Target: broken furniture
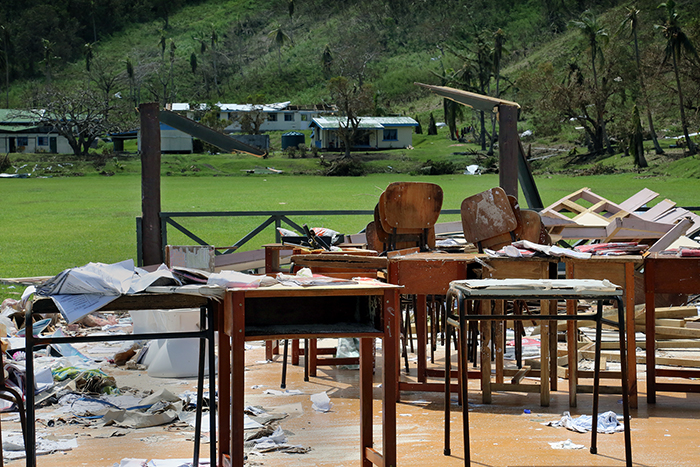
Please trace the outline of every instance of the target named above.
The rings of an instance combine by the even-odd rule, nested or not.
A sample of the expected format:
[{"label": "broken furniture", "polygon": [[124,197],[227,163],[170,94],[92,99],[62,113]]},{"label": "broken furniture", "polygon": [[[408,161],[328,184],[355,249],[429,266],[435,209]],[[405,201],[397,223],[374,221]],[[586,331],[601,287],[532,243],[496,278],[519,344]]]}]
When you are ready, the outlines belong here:
[{"label": "broken furniture", "polygon": [[655,294],[695,294],[700,293],[700,257],[676,257],[652,253],[645,258],[644,265],[645,296],[646,308],[646,357],[647,379],[647,401],[652,404],[656,402],[656,391],[679,392],[700,392],[700,384],[668,382],[657,382],[657,377],[685,378],[689,379],[700,378],[700,370],[683,368],[665,369],[656,367],[656,319]]},{"label": "broken furniture", "polygon": [[[588,188],[582,188],[543,209],[540,214],[545,225],[554,239],[577,239],[598,240],[602,242],[619,241],[623,239],[632,239],[651,244],[665,237],[674,227],[674,222],[683,216],[676,217],[636,214],[635,211],[658,195],[647,188],[619,205],[608,200],[594,193]],[[674,240],[693,228],[689,222],[684,229],[677,229],[673,232]],[[688,216],[697,218],[696,230],[700,225],[700,217],[686,211]],[[573,213],[573,217],[568,217],[565,212]],[[657,212],[653,207],[650,211]]]},{"label": "broken furniture", "polygon": [[[640,255],[594,256],[587,259],[582,259],[567,257],[562,258],[566,266],[566,279],[590,279],[607,280],[622,287],[626,311],[626,332],[627,346],[629,350],[627,366],[629,370],[627,390],[630,398],[630,405],[633,409],[638,407],[638,395],[636,367],[636,344],[634,314],[635,298],[635,271],[642,263],[643,259]],[[576,407],[577,401],[577,394],[583,392],[590,392],[590,387],[585,387],[578,384],[579,377],[591,377],[590,371],[583,371],[578,369],[578,323],[570,320],[567,324],[567,341],[569,396],[570,407]],[[600,377],[619,379],[621,375],[617,372],[607,372],[603,369]],[[577,303],[570,300],[567,304],[567,314],[576,314]]]},{"label": "broken furniture", "polygon": [[508,197],[502,188],[496,187],[471,196],[463,200],[461,207],[461,216],[465,240],[476,245],[480,253],[485,248],[497,249],[518,239],[516,231],[520,224]]},{"label": "broken furniture", "polygon": [[388,254],[388,283],[403,286],[402,294],[417,296],[415,313],[417,348],[417,369],[416,382],[401,381],[398,388],[403,391],[416,391],[439,392],[443,389],[440,383],[428,381],[427,377],[443,377],[442,369],[429,369],[427,363],[427,295],[445,295],[449,288],[450,281],[469,278],[469,271],[478,266],[477,257],[484,257],[483,254],[469,253],[418,252],[414,250],[392,252]]},{"label": "broken furniture", "polygon": [[[452,328],[457,328],[459,368],[464,369],[468,366],[466,342],[467,326],[468,321],[532,319],[524,315],[502,315],[474,314],[472,302],[476,300],[547,300],[551,301],[587,299],[597,301],[597,311],[593,314],[561,315],[557,314],[541,315],[537,318],[544,320],[594,320],[596,324],[596,351],[593,399],[591,453],[597,454],[597,425],[601,340],[602,325],[606,324],[618,328],[620,341],[620,356],[622,364],[624,428],[626,465],[632,467],[630,427],[630,410],[627,389],[627,361],[625,343],[624,314],[624,305],[619,287],[606,281],[557,279],[547,280],[516,280],[480,279],[481,280],[452,281],[447,295],[448,301],[448,346],[451,340]],[[468,407],[468,380],[466,371],[460,371],[460,379],[464,441],[464,458],[465,466],[471,466],[469,440]],[[450,352],[445,353],[445,442],[444,455],[450,455],[450,375],[451,371]],[[608,320],[603,317],[603,300],[614,300],[618,308],[618,322]]]},{"label": "broken furniture", "polygon": [[[399,325],[396,315],[398,304],[398,287],[386,284],[345,284],[335,286],[279,287],[227,289],[223,303],[218,304],[218,328],[221,332],[219,342],[219,380],[218,393],[223,400],[231,397],[231,404],[220,404],[218,416],[220,447],[217,465],[224,465],[224,459],[229,456],[232,467],[244,467],[244,436],[243,419],[245,387],[245,342],[249,340],[268,340],[288,338],[360,337],[360,429],[361,457],[363,465],[373,464],[383,466],[396,465],[396,418],[397,336]],[[372,341],[377,338],[383,338],[382,390],[383,444],[381,453],[373,448]]]},{"label": "broken furniture", "polygon": [[[199,364],[197,394],[197,406],[194,441],[193,466],[198,466],[199,458],[205,367],[205,355],[209,363],[209,387],[215,387],[215,348],[214,309],[212,299],[202,295],[192,293],[193,289],[189,287],[148,287],[145,292],[131,295],[122,295],[96,311],[112,311],[181,309],[200,308],[200,323],[207,323],[198,331],[134,334],[119,334],[66,337],[43,337],[33,336],[31,332],[25,333],[26,345],[26,387],[34,389],[35,385],[33,352],[35,347],[53,344],[68,344],[92,342],[114,342],[159,339],[199,339]],[[26,445],[27,467],[36,467],[35,395],[33,390],[26,390],[27,419],[27,441]],[[54,314],[60,311],[50,297],[36,296],[34,301],[27,304],[25,319],[27,323],[32,323],[33,314]],[[210,421],[210,465],[216,465],[216,421],[213,415],[215,404],[211,402],[210,407],[212,414]]]},{"label": "broken furniture", "polygon": [[[495,382],[492,382],[492,372],[491,368],[492,358],[491,352],[492,322],[485,320],[480,322],[481,349],[480,358],[482,397],[483,403],[488,404],[492,402],[492,391],[540,392],[540,406],[549,406],[550,390],[557,390],[557,333],[555,323],[543,321],[540,327],[540,371],[523,367],[519,360],[518,371],[504,371],[504,326],[507,321],[505,317],[502,321],[495,321],[494,343],[495,353]],[[481,278],[486,279],[556,279],[558,259],[553,257],[540,257],[518,258],[496,257],[485,260],[488,266],[483,268]],[[494,300],[493,305],[493,315],[505,315],[505,302],[501,300]],[[539,372],[540,380],[538,384],[525,384],[520,381],[524,376],[537,376]],[[540,302],[541,310],[555,310],[556,303],[544,300]],[[483,300],[481,306],[482,314],[490,314],[491,300]],[[515,337],[516,345],[520,342],[519,333],[521,321],[514,320]],[[508,384],[503,381],[506,372],[514,378]],[[542,320],[538,315],[530,315],[531,320]],[[518,309],[518,302],[513,302],[514,310]],[[516,347],[516,354],[520,361],[520,353]]]}]

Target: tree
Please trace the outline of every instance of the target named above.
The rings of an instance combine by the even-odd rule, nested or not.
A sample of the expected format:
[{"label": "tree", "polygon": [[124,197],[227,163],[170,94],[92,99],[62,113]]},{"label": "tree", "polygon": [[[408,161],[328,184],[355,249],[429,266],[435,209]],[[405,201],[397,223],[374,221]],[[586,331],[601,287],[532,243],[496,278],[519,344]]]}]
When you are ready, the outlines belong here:
[{"label": "tree", "polygon": [[373,93],[372,88],[368,85],[359,86],[346,78],[347,77],[340,76],[331,79],[328,84],[328,89],[332,100],[337,107],[342,118],[339,121],[339,126],[337,133],[344,146],[344,159],[349,158],[351,149],[356,138],[360,132],[359,127],[362,114],[371,110],[373,106]]},{"label": "tree", "polygon": [[438,133],[436,123],[432,111],[430,114],[428,129],[428,135],[437,135]]},{"label": "tree", "polygon": [[6,100],[5,107],[9,109],[9,83],[10,69],[9,52],[10,36],[9,29],[4,25],[0,25],[0,38],[3,44],[3,51],[4,59],[3,64],[5,72],[5,86]]},{"label": "tree", "polygon": [[633,157],[635,166],[642,168],[648,167],[648,164],[644,155],[643,139],[641,121],[637,106],[635,105],[633,109],[632,124],[633,128],[630,139],[629,151]]},{"label": "tree", "polygon": [[243,112],[232,118],[236,121],[241,125],[241,132],[245,134],[256,135],[261,134],[260,127],[267,120],[267,116],[263,109],[266,98],[264,94],[259,93],[254,95],[248,95],[246,98],[246,103],[251,105],[251,110],[247,112]]},{"label": "tree", "polygon": [[608,153],[612,154],[613,152],[606,130],[605,111],[607,96],[606,88],[608,85],[607,81],[599,82],[598,69],[598,65],[603,66],[605,62],[602,47],[602,45],[608,43],[608,34],[606,29],[600,24],[595,16],[588,10],[581,14],[581,21],[571,21],[570,25],[580,29],[587,43],[590,54],[592,71],[593,77],[591,97],[596,109],[594,139],[594,150],[597,152],[602,151],[603,147],[599,143],[603,143],[607,148]]},{"label": "tree", "polygon": [[268,35],[272,42],[277,46],[278,52],[278,64],[279,72],[281,75],[281,48],[291,40],[287,33],[283,30],[281,25],[279,23],[276,28],[271,31]]},{"label": "tree", "polygon": [[663,154],[664,152],[659,144],[657,135],[655,130],[650,106],[641,63],[638,39],[638,31],[640,10],[633,6],[627,8],[627,13],[623,21],[620,26],[620,30],[628,27],[633,39],[633,46],[635,54],[635,58],[637,71],[637,75],[645,108],[650,131],[656,154]]},{"label": "tree", "polygon": [[682,128],[690,156],[695,154],[699,151],[689,135],[687,117],[686,119],[683,91],[681,84],[679,69],[681,60],[685,57],[690,61],[698,60],[698,54],[693,44],[680,26],[679,15],[675,10],[675,2],[671,0],[669,2],[660,4],[658,8],[666,8],[667,14],[667,19],[663,25],[657,25],[656,28],[661,29],[666,40],[666,45],[663,64],[667,64],[669,57],[671,59],[677,87]]},{"label": "tree", "polygon": [[65,90],[50,86],[38,92],[31,100],[35,106],[25,111],[35,117],[38,124],[50,127],[59,134],[67,139],[76,156],[87,156],[90,146],[100,136],[134,127],[133,114],[128,112],[122,101],[113,97],[106,100],[101,93],[93,90],[86,86],[81,89]]}]

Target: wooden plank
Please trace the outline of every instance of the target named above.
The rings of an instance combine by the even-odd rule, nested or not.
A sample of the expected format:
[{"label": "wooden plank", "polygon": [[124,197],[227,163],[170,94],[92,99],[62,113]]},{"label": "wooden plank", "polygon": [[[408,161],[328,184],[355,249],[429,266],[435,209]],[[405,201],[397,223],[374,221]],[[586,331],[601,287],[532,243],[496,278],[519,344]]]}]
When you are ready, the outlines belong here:
[{"label": "wooden plank", "polygon": [[[698,316],[698,309],[694,306],[681,306],[677,307],[663,307],[655,308],[655,315],[656,319],[673,318],[682,318]],[[635,323],[645,323],[645,319],[646,313],[643,311],[635,316]]]},{"label": "wooden plank", "polygon": [[633,212],[637,210],[643,206],[657,197],[659,194],[647,188],[644,188],[637,193],[619,204],[620,208],[628,212]]},{"label": "wooden plank", "polygon": [[665,234],[650,247],[647,251],[650,253],[663,251],[684,234],[686,233],[692,224],[692,220],[689,218],[684,218],[677,223]]},{"label": "wooden plank", "polygon": [[517,385],[521,383],[522,379],[528,374],[531,368],[528,366],[523,366],[522,368],[518,370],[511,380],[511,384],[513,385]]},{"label": "wooden plank", "polygon": [[664,199],[651,208],[647,211],[643,213],[637,214],[641,217],[648,220],[656,220],[667,212],[675,207],[676,203],[668,199]]}]

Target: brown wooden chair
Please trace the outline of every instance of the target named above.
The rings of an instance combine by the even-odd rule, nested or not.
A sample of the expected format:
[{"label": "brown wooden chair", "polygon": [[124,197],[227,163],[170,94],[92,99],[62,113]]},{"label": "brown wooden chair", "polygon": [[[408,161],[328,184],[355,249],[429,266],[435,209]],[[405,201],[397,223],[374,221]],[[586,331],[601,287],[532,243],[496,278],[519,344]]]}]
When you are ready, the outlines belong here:
[{"label": "brown wooden chair", "polygon": [[380,226],[388,238],[388,246],[387,251],[397,249],[399,243],[409,242],[423,250],[433,249],[435,245],[435,238],[434,227],[440,214],[443,200],[443,192],[438,184],[420,182],[395,182],[390,184],[380,196],[375,213],[375,223],[378,231]]}]

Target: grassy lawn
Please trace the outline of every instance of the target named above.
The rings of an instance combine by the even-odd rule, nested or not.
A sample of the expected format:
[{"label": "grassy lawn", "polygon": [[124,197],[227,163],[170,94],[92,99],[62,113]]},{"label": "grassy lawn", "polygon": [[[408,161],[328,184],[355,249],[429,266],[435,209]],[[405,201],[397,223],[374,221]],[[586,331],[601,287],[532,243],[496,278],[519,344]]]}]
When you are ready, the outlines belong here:
[{"label": "grassy lawn", "polygon": [[[141,212],[140,177],[136,175],[117,175],[112,177],[95,177],[28,179],[3,179],[0,184],[0,195],[4,201],[1,277],[18,277],[55,274],[68,267],[79,266],[90,261],[111,262],[136,257],[135,219]],[[390,182],[399,180],[428,181],[439,184],[445,190],[443,209],[458,209],[465,197],[498,185],[497,175],[468,176],[458,175],[428,177],[393,174],[376,174],[371,176],[350,178],[272,175],[254,175],[239,177],[162,177],[162,211],[265,211],[373,209],[379,195]],[[584,186],[615,202],[620,202],[645,187],[661,193],[657,200],[668,198],[683,206],[699,205],[700,182],[696,179],[639,178],[632,174],[575,177],[557,176],[536,178],[545,206]],[[228,246],[252,230],[264,219],[257,218],[222,218],[182,219],[182,224],[213,245]],[[326,217],[293,220],[313,226],[326,226],[345,233],[357,233],[371,220],[362,216]],[[273,240],[274,232],[271,227],[243,248],[250,249]],[[169,228],[169,244],[192,244],[183,235]],[[440,221],[457,220],[457,216],[451,216]]]}]

